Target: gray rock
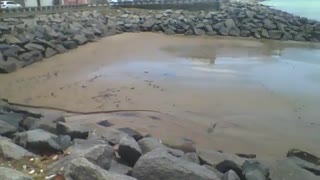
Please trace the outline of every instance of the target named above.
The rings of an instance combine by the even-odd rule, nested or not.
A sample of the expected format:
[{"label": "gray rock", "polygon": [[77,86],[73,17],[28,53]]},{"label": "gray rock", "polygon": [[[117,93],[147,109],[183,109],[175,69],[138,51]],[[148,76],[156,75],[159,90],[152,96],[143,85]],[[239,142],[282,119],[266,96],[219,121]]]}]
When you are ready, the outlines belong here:
[{"label": "gray rock", "polygon": [[194,153],[185,153],[181,158],[190,162],[197,163],[195,164],[200,164],[200,161],[198,156],[197,153],[193,152]]},{"label": "gray rock", "polygon": [[304,179],[311,180],[319,180],[319,177],[315,175],[311,172],[307,170],[301,168],[295,164],[295,163],[288,159],[284,159],[284,160],[277,161],[272,164],[270,170],[270,179],[275,180],[281,180],[285,179],[296,180],[300,180]]},{"label": "gray rock", "polygon": [[193,26],[193,31],[194,35],[198,35],[196,36],[200,35],[204,35],[205,33],[205,31],[201,29],[194,27]]},{"label": "gray rock", "polygon": [[78,45],[75,41],[69,40],[68,41],[64,41],[63,44],[63,46],[67,49],[74,49],[78,47]]},{"label": "gray rock", "polygon": [[45,51],[45,57],[48,58],[57,54],[58,52],[55,50],[49,47],[47,47]]},{"label": "gray rock", "polygon": [[314,155],[307,152],[296,149],[292,149],[290,150],[289,150],[286,156],[290,158],[292,157],[296,157],[303,160],[316,165],[320,165],[320,158]]},{"label": "gray rock", "polygon": [[127,128],[127,127],[125,128],[118,128],[118,130],[119,130],[134,138],[137,142],[138,141],[144,137],[137,131],[131,128]]},{"label": "gray rock", "polygon": [[227,36],[229,34],[229,30],[231,30],[225,27],[222,27],[219,31],[220,35],[225,36]]},{"label": "gray rock", "polygon": [[289,33],[285,32],[283,35],[282,41],[283,40],[293,40],[293,36]]},{"label": "gray rock", "polygon": [[198,151],[197,152],[200,159],[200,161],[204,161],[203,164],[207,164],[216,165],[226,160],[230,160],[236,163],[238,165],[236,166],[241,166],[245,161],[246,160],[245,158],[241,158],[233,154],[217,152],[218,151],[200,150]]},{"label": "gray rock", "polygon": [[221,162],[215,166],[217,170],[223,173],[225,173],[231,170],[233,170],[241,179],[245,179],[242,173],[241,167],[234,162],[230,160],[225,160]]},{"label": "gray rock", "polygon": [[242,30],[241,29],[240,36],[245,37],[249,37],[251,34],[252,33],[248,30]]},{"label": "gray rock", "polygon": [[71,137],[68,135],[60,135],[59,138],[59,144],[63,150],[66,150],[72,143]]},{"label": "gray rock", "polygon": [[118,174],[128,175],[132,172],[132,168],[125,162],[123,160],[114,158],[111,162],[110,169],[107,171],[112,172]]},{"label": "gray rock", "polygon": [[32,180],[33,178],[16,170],[4,167],[0,167],[0,179],[3,180]]},{"label": "gray rock", "polygon": [[89,130],[86,125],[82,125],[77,123],[72,123],[70,124],[62,122],[58,122],[56,125],[56,130],[57,134],[64,135],[68,135],[73,139],[78,138],[82,139],[86,139],[87,138],[89,134]]},{"label": "gray rock", "polygon": [[212,27],[213,29],[218,31],[224,27],[225,27],[224,24],[225,23],[216,23],[218,24],[214,24]]},{"label": "gray rock", "polygon": [[125,137],[120,140],[118,154],[119,152],[120,157],[126,161],[129,165],[133,166],[140,157],[142,153],[140,148],[138,144],[132,137],[128,136],[126,137]]},{"label": "gray rock", "polygon": [[229,170],[229,171],[225,173],[222,179],[223,180],[240,180],[239,176],[232,170]]},{"label": "gray rock", "polygon": [[5,122],[0,119],[0,135],[3,136],[9,136],[14,133],[17,132],[17,128]]},{"label": "gray rock", "polygon": [[306,41],[306,38],[302,35],[298,35],[294,37],[294,40],[297,41]]},{"label": "gray rock", "polygon": [[119,144],[121,139],[122,139],[122,138],[127,136],[127,134],[123,132],[116,129],[109,127],[105,127],[107,128],[103,128],[102,131],[97,131],[96,133],[97,135],[102,137],[112,145]]},{"label": "gray rock", "polygon": [[270,19],[266,19],[262,22],[264,23],[264,27],[268,30],[273,30],[277,29],[276,23],[275,25]]},{"label": "gray rock", "polygon": [[266,180],[269,175],[269,168],[265,165],[258,161],[254,160],[247,160],[242,166],[243,173],[247,180]]},{"label": "gray rock", "polygon": [[203,167],[205,167],[210,170],[214,172],[220,179],[223,179],[224,174],[219,171],[212,166],[210,165],[203,165]]},{"label": "gray rock", "polygon": [[[0,114],[0,121],[2,121],[18,129],[19,128],[19,124],[24,117],[23,118],[23,114],[15,113],[3,113],[5,114]],[[10,106],[5,106],[8,107]]]},{"label": "gray rock", "polygon": [[42,60],[43,57],[42,56],[41,52],[36,50],[34,51],[32,51],[24,53],[19,56],[19,59],[22,61],[24,61],[24,66],[27,66],[33,64],[35,62]]},{"label": "gray rock", "polygon": [[227,28],[229,29],[233,28],[237,28],[235,23],[233,19],[226,19],[224,23]]},{"label": "gray rock", "polygon": [[159,180],[165,179],[168,180],[192,180],[196,179],[207,180],[220,180],[215,173],[204,167],[197,164],[185,161],[171,155],[165,151],[159,149],[150,152],[141,157],[135,165],[133,171],[133,176],[140,180],[150,180],[148,179]]},{"label": "gray rock", "polygon": [[0,138],[0,153],[1,157],[2,157],[9,160],[13,159],[15,160],[19,160],[24,158],[25,157],[35,156],[34,154],[19,146],[13,143],[12,142],[10,139],[2,138]]},{"label": "gray rock", "polygon": [[34,153],[38,154],[57,153],[62,152],[62,150],[61,146],[57,143],[59,138],[55,135],[40,129],[34,129],[36,130],[31,130],[27,131],[17,134],[17,136],[14,142]]},{"label": "gray rock", "polygon": [[277,30],[271,30],[269,31],[268,32],[268,33],[271,39],[277,39],[278,40],[282,38],[282,34],[283,34],[281,31]]},{"label": "gray rock", "polygon": [[289,157],[289,160],[296,164],[298,166],[309,171],[318,176],[320,176],[320,165],[309,162],[304,160],[297,157]]},{"label": "gray rock", "polygon": [[240,36],[240,32],[241,33],[239,29],[237,28],[231,28],[229,31],[229,35],[232,36],[236,36],[236,37]]},{"label": "gray rock", "polygon": [[1,37],[4,38],[6,42],[6,43],[11,44],[18,44],[23,42],[15,36],[10,34],[6,34]]},{"label": "gray rock", "polygon": [[95,180],[107,180],[105,179],[112,180],[135,180],[135,178],[123,175],[114,174],[103,169],[98,166],[95,165],[89,161],[84,158],[79,158],[72,160],[68,165],[65,170],[64,176],[65,176],[67,180],[86,180],[90,179]]},{"label": "gray rock", "polygon": [[2,51],[3,56],[10,57],[18,57],[18,54],[21,50],[22,49],[18,46],[16,46],[12,45],[14,46],[9,46],[8,48],[0,50]]},{"label": "gray rock", "polygon": [[87,43],[85,42],[89,42],[88,41],[85,35],[83,34],[78,34],[74,36],[73,39],[73,40],[77,42],[78,45],[81,45]]},{"label": "gray rock", "polygon": [[110,168],[111,160],[112,162],[112,157],[114,152],[112,147],[110,145],[106,144],[99,144],[101,145],[96,145],[88,149],[81,153],[81,156],[84,157],[91,162],[99,166],[104,169],[108,170]]},{"label": "gray rock", "polygon": [[30,51],[35,50],[39,50],[37,51],[44,52],[45,50],[45,49],[42,45],[34,43],[29,43],[25,45],[24,48]]},{"label": "gray rock", "polygon": [[57,45],[56,45],[55,49],[57,50],[59,54],[65,53],[67,50],[63,45],[59,44]]},{"label": "gray rock", "polygon": [[270,38],[269,35],[268,31],[266,29],[262,29],[261,36],[261,37],[266,38]]},{"label": "gray rock", "polygon": [[7,62],[6,62],[2,59],[2,57],[3,59],[2,54],[0,54],[0,73],[10,73],[15,71],[17,67],[15,63]]},{"label": "gray rock", "polygon": [[138,143],[141,149],[143,154],[145,154],[155,149],[160,148],[165,148],[165,146],[161,143],[159,139],[151,137],[148,137],[144,138],[138,141]]}]

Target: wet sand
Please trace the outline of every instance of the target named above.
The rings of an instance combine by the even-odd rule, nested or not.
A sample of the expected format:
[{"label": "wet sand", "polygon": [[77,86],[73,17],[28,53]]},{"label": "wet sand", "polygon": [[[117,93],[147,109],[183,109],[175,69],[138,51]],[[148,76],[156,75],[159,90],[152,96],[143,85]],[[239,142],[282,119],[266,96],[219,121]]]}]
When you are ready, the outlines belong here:
[{"label": "wet sand", "polygon": [[[320,104],[320,49],[315,44],[295,43],[287,43],[275,41],[260,41],[245,39],[201,37],[167,36],[159,34],[146,33],[128,34],[130,33],[105,38],[95,43],[88,44],[65,54],[55,56],[10,74],[0,75],[0,98],[5,98],[11,101],[28,104],[56,107],[85,112],[118,109],[145,109],[161,111],[162,113],[139,112],[133,113],[116,113],[104,115],[76,116],[67,119],[78,123],[95,122],[107,119],[118,127],[132,127],[146,134],[150,133],[161,138],[167,143],[179,143],[192,140],[198,148],[222,150],[233,153],[254,153],[263,158],[274,158],[281,157],[291,148],[298,148],[317,154],[320,147],[320,114],[318,108]],[[216,123],[216,127],[213,131],[209,128]]]}]

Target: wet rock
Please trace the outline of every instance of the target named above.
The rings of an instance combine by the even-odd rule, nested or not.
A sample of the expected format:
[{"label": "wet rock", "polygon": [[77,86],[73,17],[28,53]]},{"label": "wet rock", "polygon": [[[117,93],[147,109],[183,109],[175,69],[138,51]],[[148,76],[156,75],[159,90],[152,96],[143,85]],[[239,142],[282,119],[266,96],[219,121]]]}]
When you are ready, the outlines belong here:
[{"label": "wet rock", "polygon": [[132,137],[137,141],[138,141],[144,137],[137,131],[133,129],[129,128],[119,128],[117,129],[127,134]]},{"label": "wet rock", "polygon": [[246,158],[251,159],[256,158],[256,154],[246,154],[240,153],[236,153],[236,155],[242,158]]},{"label": "wet rock", "polygon": [[65,170],[64,176],[68,179],[73,180],[89,180],[87,179],[103,180],[107,179],[110,180],[135,180],[135,178],[123,175],[114,174],[103,169],[98,166],[94,165],[94,164],[84,158],[78,158],[73,160],[68,164],[68,165]]},{"label": "wet rock", "polygon": [[0,138],[0,153],[1,157],[2,157],[9,160],[13,159],[15,160],[19,160],[25,158],[23,157],[35,156],[34,154],[19,146],[15,144],[9,139],[4,138]]},{"label": "wet rock", "polygon": [[181,158],[190,162],[197,163],[195,164],[200,164],[200,161],[198,157],[197,153],[193,152],[194,153],[185,153]]},{"label": "wet rock", "polygon": [[32,180],[33,178],[16,170],[8,168],[2,167],[0,167],[0,179],[3,180]]},{"label": "wet rock", "polygon": [[300,180],[304,179],[313,180],[319,180],[319,176],[314,175],[313,173],[298,166],[295,163],[288,159],[284,159],[284,160],[277,161],[272,164],[270,168],[270,179],[275,180],[289,179],[292,180]]},{"label": "wet rock", "polygon": [[15,144],[16,143],[30,151],[37,154],[47,154],[63,152],[61,146],[57,143],[58,141],[58,136],[55,135],[40,129],[34,129],[36,130],[31,130],[23,132],[18,134],[15,140]]},{"label": "wet rock", "polygon": [[77,42],[78,45],[82,45],[86,43],[88,41],[85,35],[83,34],[78,34],[74,36],[73,39],[76,43]]},{"label": "wet rock", "polygon": [[171,180],[191,180],[196,179],[207,180],[205,179],[212,180],[219,180],[216,174],[208,169],[197,164],[185,161],[171,155],[165,151],[159,149],[150,152],[142,156],[135,165],[133,171],[133,176],[140,180],[147,180],[151,179],[156,180],[160,180],[164,179]]},{"label": "wet rock", "polygon": [[161,143],[159,139],[152,137],[146,137],[148,138],[144,138],[138,141],[138,143],[141,149],[143,154],[145,154],[155,149],[160,148],[164,148],[165,146]]},{"label": "wet rock", "polygon": [[3,136],[9,136],[14,133],[17,132],[17,128],[5,122],[0,119],[0,135]]},{"label": "wet rock", "polygon": [[242,173],[241,167],[239,166],[234,162],[230,160],[225,160],[221,162],[215,166],[217,170],[223,173],[225,173],[231,170],[232,170],[243,180],[245,179]]},{"label": "wet rock", "polygon": [[45,57],[48,58],[57,54],[58,52],[55,50],[49,47],[47,49],[46,47],[45,53]]},{"label": "wet rock", "polygon": [[83,125],[79,125],[77,122],[77,124],[73,123],[69,124],[62,122],[58,122],[56,125],[56,130],[58,134],[63,135],[68,135],[73,139],[77,138],[81,139],[85,139],[87,138],[89,134],[89,130],[88,130],[87,126]]},{"label": "wet rock", "polygon": [[120,157],[126,161],[129,165],[133,166],[140,157],[142,153],[140,148],[138,144],[132,137],[128,136],[126,137],[125,137],[120,140],[118,154],[119,152]]},{"label": "wet rock", "polygon": [[78,45],[75,41],[69,40],[68,41],[64,41],[63,44],[63,46],[67,49],[74,49],[78,47]]},{"label": "wet rock", "polygon": [[223,180],[240,180],[239,176],[232,170],[229,170],[229,171],[225,173],[222,179]]}]

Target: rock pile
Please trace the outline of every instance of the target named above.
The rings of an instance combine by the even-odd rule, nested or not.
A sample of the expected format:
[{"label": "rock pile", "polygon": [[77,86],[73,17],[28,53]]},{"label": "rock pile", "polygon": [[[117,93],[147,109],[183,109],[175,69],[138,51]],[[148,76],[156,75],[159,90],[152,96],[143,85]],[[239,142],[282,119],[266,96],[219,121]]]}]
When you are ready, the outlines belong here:
[{"label": "rock pile", "polygon": [[[290,150],[285,159],[270,163],[266,163],[257,159],[251,155],[249,159],[235,155],[211,150],[209,151],[198,150],[194,148],[190,151],[180,145],[175,149],[162,144],[160,140],[151,136],[145,137],[133,129],[127,128],[114,129],[110,127],[101,126],[107,133],[103,136],[96,134],[91,130],[65,121],[62,116],[43,116],[18,109],[4,101],[0,101],[0,130],[12,125],[11,131],[0,135],[0,160],[22,160],[26,157],[36,158],[53,154],[53,161],[41,170],[35,169],[28,171],[30,167],[26,165],[18,165],[24,167],[20,172],[11,167],[0,167],[0,178],[4,180],[17,179],[35,179],[36,175],[43,174],[43,179],[56,179],[85,180],[89,179],[96,180],[108,179],[113,180],[161,180],[165,179],[172,180],[266,180],[277,180],[282,179],[299,180],[303,179],[314,180],[320,180],[320,158],[306,152],[295,150]],[[51,127],[56,127],[56,131],[48,132],[46,126],[37,126],[46,124]]]},{"label": "rock pile", "polygon": [[230,3],[222,6],[220,11],[214,12],[177,10],[153,11],[143,10],[133,13],[126,10],[118,10],[116,14],[104,15],[95,11],[71,12],[59,14],[41,15],[30,18],[13,18],[3,19],[0,23],[0,73],[9,73],[19,68],[27,66],[44,58],[73,49],[88,42],[94,41],[98,38],[123,32],[139,32],[141,31],[162,32],[169,35],[175,34],[196,35],[207,35],[236,36],[283,40],[307,41],[320,42],[320,22],[297,16],[257,4]]}]

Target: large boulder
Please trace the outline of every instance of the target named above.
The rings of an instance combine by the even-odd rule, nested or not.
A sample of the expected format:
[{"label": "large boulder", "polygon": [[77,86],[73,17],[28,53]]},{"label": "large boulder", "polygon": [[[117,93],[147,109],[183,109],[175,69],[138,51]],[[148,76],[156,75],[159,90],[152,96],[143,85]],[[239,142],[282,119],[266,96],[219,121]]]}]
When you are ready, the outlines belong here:
[{"label": "large boulder", "polygon": [[115,158],[111,161],[110,168],[108,171],[119,174],[128,175],[132,172],[132,167],[129,166],[124,160]]},{"label": "large boulder", "polygon": [[9,44],[18,44],[23,42],[18,38],[15,36],[11,34],[6,34],[1,37],[4,38],[6,43]]},{"label": "large boulder", "polygon": [[59,140],[57,136],[46,131],[39,129],[34,129],[36,130],[31,130],[27,131],[17,134],[17,136],[15,139],[15,143],[16,143],[34,153],[39,154],[47,154],[63,152],[61,147],[58,143]]},{"label": "large boulder", "polygon": [[141,157],[135,165],[133,171],[133,176],[140,180],[147,180],[151,179],[156,180],[160,180],[164,179],[169,180],[192,180],[196,179],[203,180],[219,180],[220,178],[212,171],[204,167],[194,163],[188,162],[171,155],[166,151],[162,149],[157,149],[150,152]]},{"label": "large boulder", "polygon": [[273,163],[270,168],[270,179],[275,180],[281,180],[285,179],[296,180],[301,180],[305,179],[310,180],[319,180],[319,176],[317,176],[310,171],[309,171],[298,166],[293,162],[289,159],[283,159],[285,160],[280,160]]},{"label": "large boulder", "polygon": [[98,131],[97,129],[96,134],[97,136],[101,136],[102,137],[112,145],[119,144],[121,139],[129,135],[127,135],[127,134],[123,132],[118,130],[119,129],[115,129],[111,127],[103,127]]},{"label": "large boulder", "polygon": [[268,33],[271,39],[277,39],[278,40],[282,38],[283,33],[281,31],[277,30],[272,30],[268,31]]},{"label": "large boulder", "polygon": [[99,166],[104,169],[108,170],[110,167],[113,155],[114,152],[112,147],[110,145],[106,144],[99,144],[101,145],[96,145],[80,153],[82,157],[84,157],[91,162]]},{"label": "large boulder", "polygon": [[43,57],[40,51],[36,50],[32,50],[34,51],[31,51],[24,53],[20,55],[19,54],[19,59],[22,61],[24,61],[24,66],[27,66],[33,64],[35,62],[42,60]]},{"label": "large boulder", "polygon": [[33,178],[16,170],[4,167],[0,167],[0,179],[3,180],[32,180]]},{"label": "large boulder", "polygon": [[163,148],[165,147],[161,142],[159,139],[152,137],[148,137],[144,138],[138,141],[138,143],[141,149],[143,154],[145,154],[155,149],[159,148]]},{"label": "large boulder", "polygon": [[137,131],[131,128],[125,127],[127,128],[119,128],[117,129],[127,134],[132,137],[137,141],[138,141],[144,137]]},{"label": "large boulder", "polygon": [[263,22],[264,26],[267,30],[273,30],[277,29],[277,25],[274,23],[269,19],[265,19]]},{"label": "large boulder", "polygon": [[73,40],[77,42],[78,45],[82,45],[86,43],[88,41],[85,35],[83,34],[78,34],[74,36],[73,39]]},{"label": "large boulder", "polygon": [[241,180],[245,180],[244,175],[243,175],[241,167],[234,162],[230,160],[225,160],[221,162],[215,166],[217,170],[223,173],[227,173],[228,171],[232,170],[239,176]]},{"label": "large boulder", "polygon": [[23,157],[35,156],[34,154],[19,146],[15,144],[9,139],[4,138],[0,138],[0,154],[3,158],[11,160],[11,159],[18,160],[25,158]]},{"label": "large boulder", "polygon": [[142,153],[142,152],[138,144],[132,137],[128,136],[126,137],[125,137],[120,140],[118,152],[121,158],[125,160],[129,165],[133,166],[140,157]]},{"label": "large boulder", "polygon": [[86,159],[84,158],[77,158],[73,160],[67,165],[67,166],[65,170],[64,175],[68,180],[90,180],[88,179],[97,180],[135,180],[135,178],[123,175],[115,174],[107,171],[98,166],[95,165]]},{"label": "large boulder", "polygon": [[69,40],[68,41],[64,41],[63,44],[63,46],[67,49],[74,49],[78,47],[78,45],[75,41]]},{"label": "large boulder", "polygon": [[241,166],[244,175],[246,179],[247,180],[267,180],[267,179],[269,176],[269,168],[264,164],[258,161],[254,160],[248,160]]},{"label": "large boulder", "polygon": [[72,123],[70,124],[63,122],[58,122],[56,125],[56,130],[58,134],[64,135],[68,135],[73,139],[77,138],[82,139],[86,139],[88,137],[89,133],[89,128],[88,130],[87,126],[76,123]]},{"label": "large boulder", "polygon": [[9,136],[16,132],[17,132],[17,128],[5,122],[0,119],[0,135],[3,136]]},{"label": "large boulder", "polygon": [[35,50],[37,50],[43,52],[45,51],[45,47],[42,46],[42,45],[34,43],[29,43],[25,45],[24,48],[30,51]]},{"label": "large boulder", "polygon": [[189,153],[185,153],[181,158],[190,162],[197,163],[195,164],[200,164],[200,161],[198,156],[197,153],[193,152]]},{"label": "large boulder", "polygon": [[51,47],[47,47],[45,51],[45,57],[48,58],[57,54],[58,52],[52,48]]},{"label": "large boulder", "polygon": [[230,170],[226,173],[225,173],[222,180],[240,180],[239,176],[232,170]]}]

